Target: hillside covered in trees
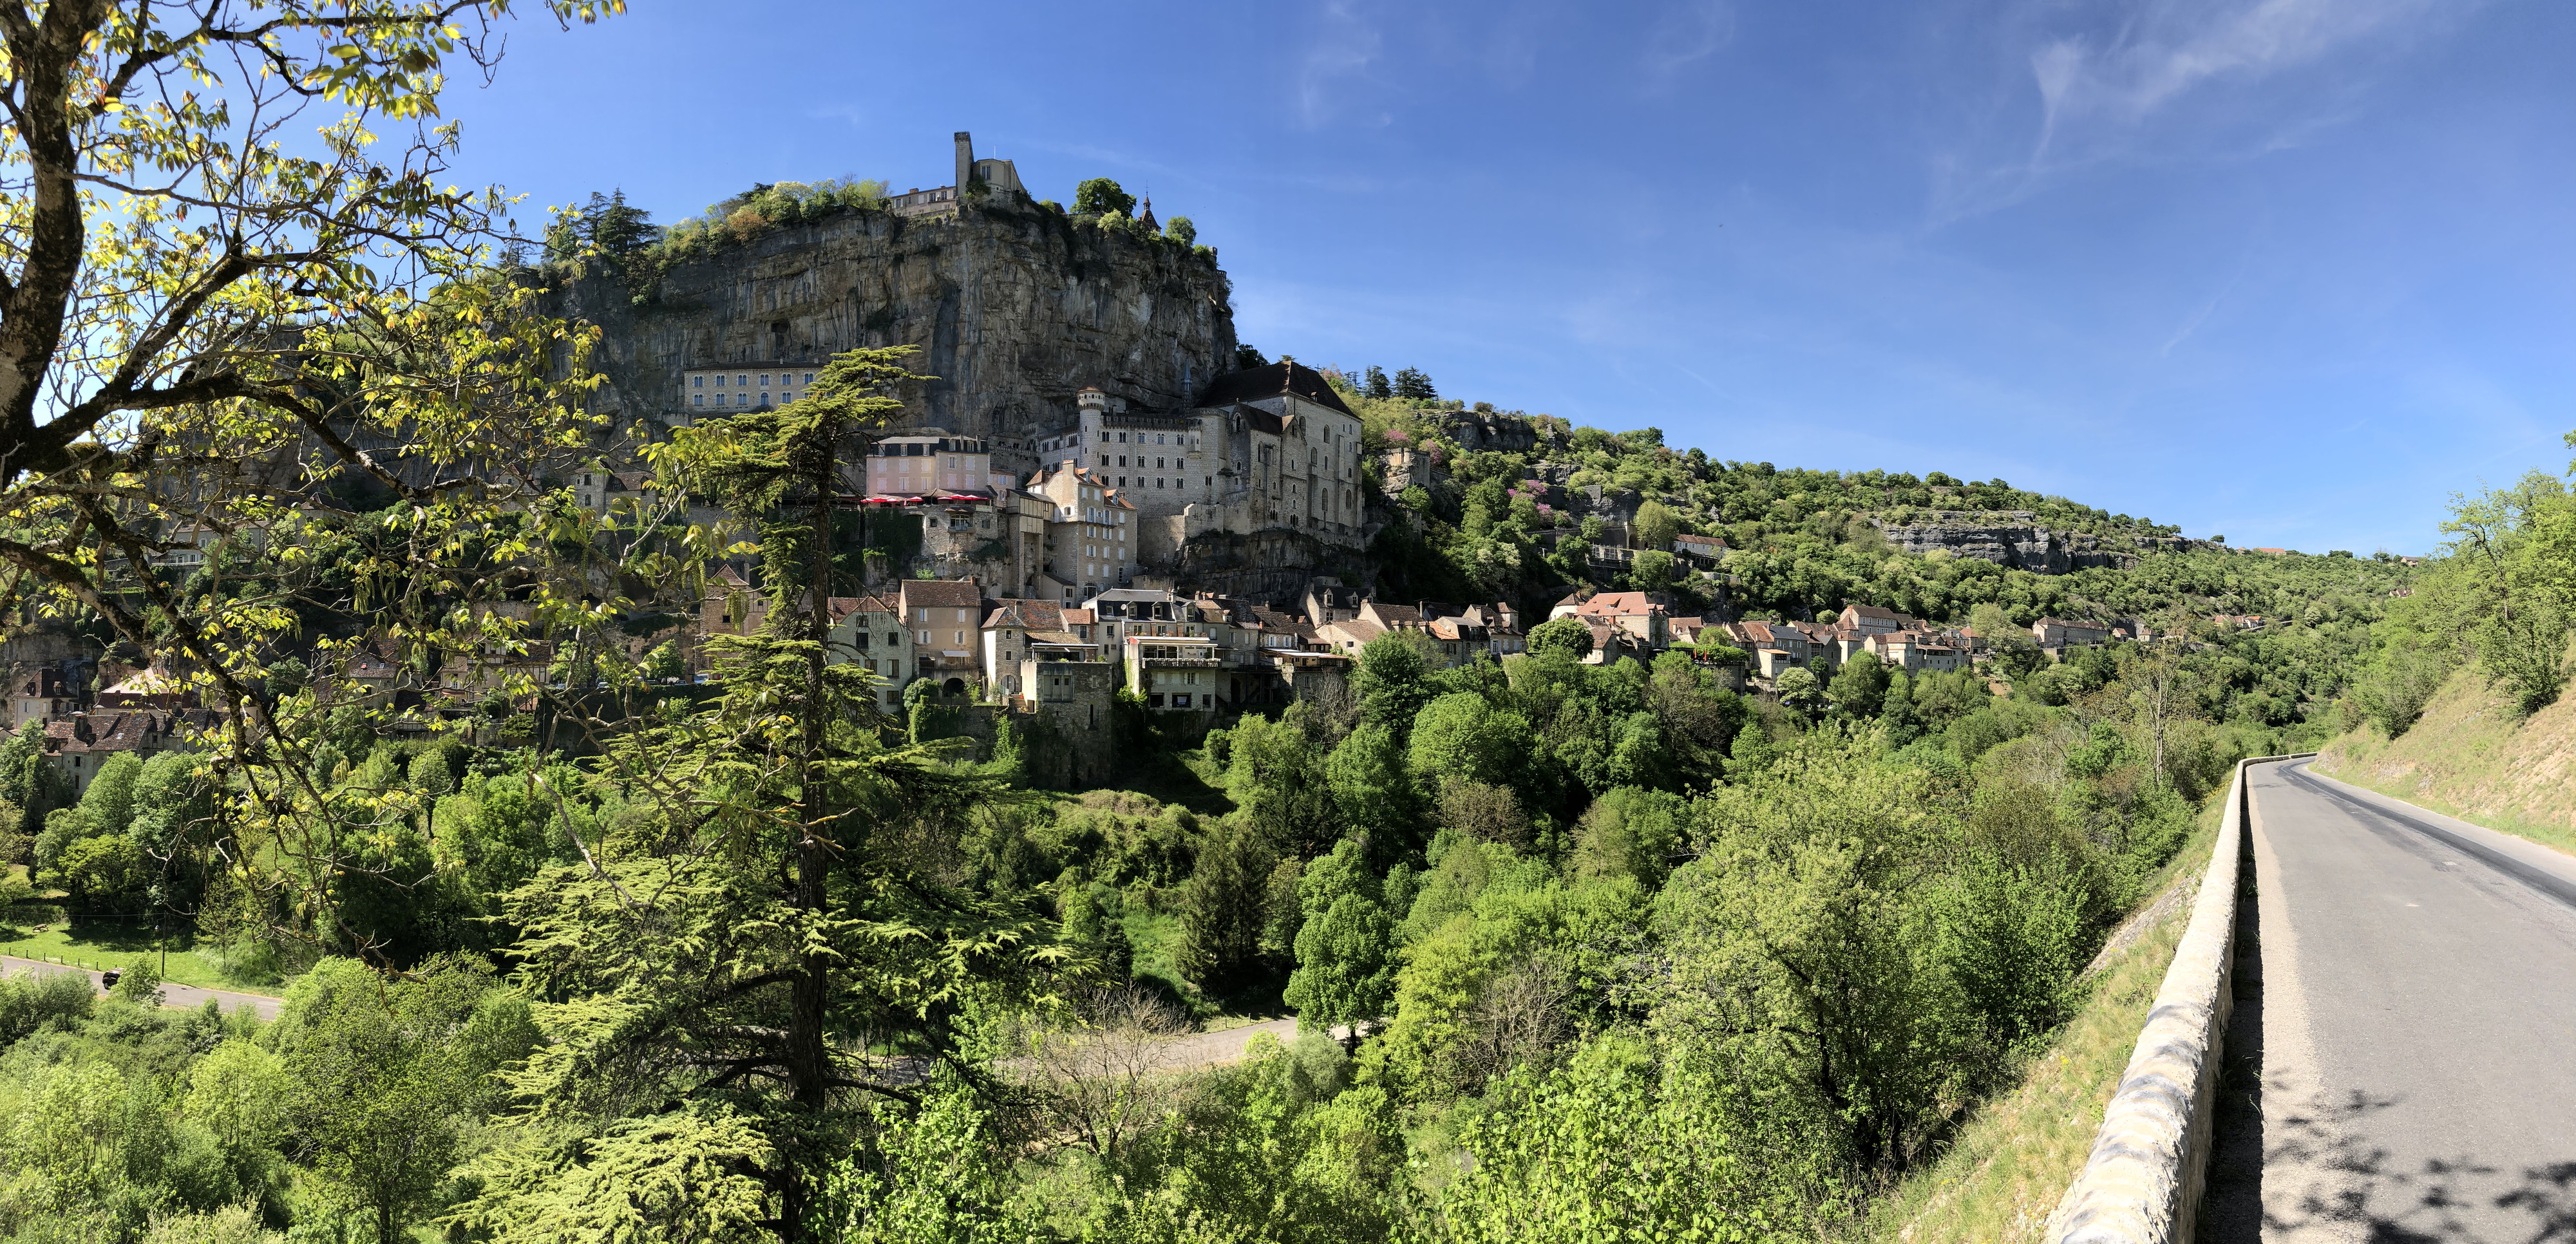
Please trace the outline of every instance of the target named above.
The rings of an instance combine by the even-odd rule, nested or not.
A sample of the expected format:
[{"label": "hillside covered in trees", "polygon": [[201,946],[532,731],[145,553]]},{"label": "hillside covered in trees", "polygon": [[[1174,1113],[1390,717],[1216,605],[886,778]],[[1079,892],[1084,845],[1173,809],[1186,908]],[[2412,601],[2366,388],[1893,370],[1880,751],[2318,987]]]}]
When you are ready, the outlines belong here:
[{"label": "hillside covered in trees", "polygon": [[[979,749],[918,698],[897,718],[875,673],[832,645],[844,471],[918,386],[905,348],[839,354],[794,401],[697,422],[650,446],[651,486],[604,512],[575,498],[603,440],[599,325],[556,317],[494,197],[441,191],[456,131],[421,128],[452,68],[499,52],[489,28],[439,10],[364,2],[328,24],[163,26],[142,6],[49,7],[61,37],[10,43],[19,121],[0,140],[34,186],[0,222],[11,293],[0,371],[20,378],[0,480],[0,609],[17,641],[89,640],[163,672],[138,695],[181,717],[158,754],[71,770],[100,719],[31,723],[0,744],[1,948],[113,958],[114,989],[56,970],[0,979],[0,1239],[55,1242],[734,1241],[1816,1239],[1938,1153],[1964,1113],[2013,1077],[2084,996],[2081,967],[2178,847],[2237,757],[2307,745],[2372,712],[2396,724],[2423,662],[2484,661],[2545,699],[2527,590],[2565,507],[2536,500],[2492,523],[2466,516],[2442,597],[2393,560],[2226,553],[2143,521],[1948,475],[1812,472],[1717,460],[1661,438],[1444,406],[1420,372],[1351,382],[1381,477],[1373,571],[1383,595],[1547,603],[1584,584],[1672,594],[1676,607],[1792,617],[1874,602],[1988,635],[1990,664],[1910,672],[1866,658],[1750,693],[1724,644],[1595,664],[1562,631],[1509,658],[1453,665],[1405,630],[1369,641],[1341,694],[1176,732],[1129,699],[1100,721],[1133,760],[1090,790],[1043,789],[1011,729]],[[766,187],[689,230],[619,243],[669,259],[753,244],[780,220],[881,212],[879,186]],[[708,638],[704,683],[624,641],[697,607],[723,559],[758,560],[762,622]],[[2066,574],[1896,546],[1889,534],[2004,515],[2099,558]],[[2012,634],[2039,615],[2143,618],[2162,638],[2043,653]],[[1297,1031],[1210,1066],[1189,1031],[1274,1015]],[[420,712],[387,684],[451,662],[500,673]],[[247,46],[233,114],[172,102]],[[324,96],[332,141],[295,155],[270,136]],[[2441,645],[2433,599],[2470,601],[2474,654]],[[110,208],[84,190],[142,165],[174,171]],[[161,1006],[179,984],[249,991],[254,1005]],[[1725,541],[1711,565],[1669,551],[1693,532]],[[567,0],[548,9],[569,24],[619,7]],[[37,416],[35,377],[72,399]]]},{"label": "hillside covered in trees", "polygon": [[[512,738],[506,697],[481,733],[399,734],[385,710],[335,698],[329,662],[267,658],[271,720],[295,724],[292,762],[251,771],[177,752],[65,792],[22,731],[0,770],[30,924],[76,909],[151,911],[242,987],[284,990],[281,1018],[155,1011],[147,960],[108,999],[27,977],[8,985],[0,1113],[11,1120],[0,1223],[23,1238],[250,1238],[261,1230],[458,1238],[1135,1239],[1572,1238],[1604,1212],[1633,1231],[1812,1235],[1936,1152],[1962,1110],[2004,1083],[2082,996],[2076,974],[2241,755],[2293,749],[2343,728],[2352,671],[2406,566],[2389,561],[2179,549],[2062,577],[1884,549],[1856,503],[1931,485],[1708,463],[1634,435],[1565,431],[1566,460],[1462,450],[1389,524],[1392,575],[1544,595],[1585,579],[1788,613],[1880,600],[2007,631],[2013,615],[2094,607],[2165,620],[2175,637],[2045,655],[2013,641],[1973,672],[1910,674],[1858,658],[1804,694],[1739,694],[1709,651],[1592,666],[1560,646],[1448,670],[1414,633],[1386,634],[1361,652],[1351,696],[1167,738],[1141,712],[1120,722],[1144,755],[1119,789],[1033,790],[1007,737],[984,762],[917,716],[890,720],[858,666],[819,662],[796,554],[812,524],[796,473],[854,420],[886,417],[896,358],[847,358],[818,406],[751,416],[683,449],[672,478],[762,522],[774,596],[767,633],[735,641],[719,682],[674,698],[597,644],[600,679],[632,699],[554,704],[556,750]],[[1559,525],[1513,482],[1574,462],[1643,497],[1631,522],[1723,535],[1726,582],[1639,561],[1614,576],[1538,540]],[[354,608],[372,540],[317,535],[300,547],[246,554],[183,584],[196,600],[295,597],[312,617]],[[1284,1012],[1305,1034],[1210,1071],[1161,1058],[1191,1027]],[[573,579],[645,549],[606,533],[578,542],[481,544],[524,568],[534,547]],[[436,618],[472,598],[470,566],[391,613]],[[1413,408],[1377,434],[1439,448],[1440,421]],[[602,619],[568,608],[530,629],[572,639]],[[2258,630],[2201,611],[2265,612]]]}]

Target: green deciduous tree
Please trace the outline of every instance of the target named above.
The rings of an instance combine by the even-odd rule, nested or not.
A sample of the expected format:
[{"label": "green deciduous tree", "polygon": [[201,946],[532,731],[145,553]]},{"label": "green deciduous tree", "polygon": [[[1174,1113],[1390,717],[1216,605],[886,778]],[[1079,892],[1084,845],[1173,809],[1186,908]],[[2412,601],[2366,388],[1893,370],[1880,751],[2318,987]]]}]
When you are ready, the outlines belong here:
[{"label": "green deciduous tree", "polygon": [[1085,180],[1078,184],[1073,212],[1078,215],[1132,215],[1136,205],[1136,198],[1127,192],[1113,179],[1102,177]]},{"label": "green deciduous tree", "polygon": [[1406,769],[1405,752],[1393,727],[1365,722],[1343,738],[1326,758],[1325,771],[1334,802],[1351,833],[1363,839],[1372,858],[1390,863],[1419,844],[1422,806],[1418,791]]},{"label": "green deciduous tree", "polygon": [[1590,654],[1593,644],[1590,628],[1577,617],[1555,618],[1531,628],[1526,638],[1527,650],[1533,654],[1560,653],[1579,661]]},{"label": "green deciduous tree", "polygon": [[1467,1244],[1504,1244],[1530,1240],[1758,1240],[1802,1237],[1829,1206],[1835,1172],[1829,1159],[1797,1145],[1797,1132],[1777,1117],[1783,1103],[1757,1101],[1739,1078],[1711,1073],[1682,1059],[1664,1065],[1646,1043],[1625,1032],[1589,1043],[1565,1066],[1551,1070],[1520,1068],[1499,1084],[1458,1140],[1472,1160],[1441,1192],[1437,1217],[1446,1237]]},{"label": "green deciduous tree", "polygon": [[1418,779],[1436,791],[1442,780],[1457,780],[1496,786],[1508,785],[1521,776],[1536,741],[1528,723],[1517,711],[1493,708],[1481,693],[1452,691],[1429,702],[1416,717],[1408,751],[1408,763]]},{"label": "green deciduous tree", "polygon": [[1295,943],[1297,966],[1286,987],[1285,1000],[1299,1015],[1301,1026],[1327,1032],[1335,1026],[1350,1025],[1347,1045],[1357,1048],[1360,1023],[1382,1017],[1391,1005],[1396,968],[1392,922],[1382,904],[1379,878],[1369,871],[1366,855],[1355,842],[1346,841],[1306,870],[1297,899],[1307,916]]},{"label": "green deciduous tree", "polygon": [[1680,517],[1660,501],[1649,500],[1639,505],[1631,526],[1631,544],[1636,550],[1670,553],[1675,540],[1681,532]]},{"label": "green deciduous tree", "polygon": [[2466,618],[2480,665],[2505,691],[2517,710],[2527,714],[2556,700],[2568,679],[2567,645],[2576,586],[2545,558],[2535,537],[2553,513],[2575,506],[2557,481],[2535,473],[2510,490],[2495,490],[2476,496],[2455,495],[2442,531],[2449,539],[2446,548],[2462,584]]},{"label": "green deciduous tree", "polygon": [[1679,577],[1678,564],[1672,553],[1658,549],[1649,549],[1636,554],[1630,573],[1631,582],[1636,590],[1651,592],[1662,592],[1674,586]]},{"label": "green deciduous tree", "polygon": [[399,1239],[404,1228],[432,1210],[458,1150],[461,1129],[485,1097],[480,1080],[500,1068],[478,1063],[463,1036],[484,990],[491,987],[488,970],[460,962],[436,964],[418,980],[388,982],[355,960],[328,959],[295,982],[280,1016],[275,1041],[287,1088],[283,1121],[298,1154],[367,1209],[379,1240]]},{"label": "green deciduous tree", "polygon": [[1884,707],[1890,684],[1889,671],[1876,655],[1865,651],[1856,653],[1835,672],[1826,690],[1826,696],[1837,710],[1853,718],[1864,719],[1878,717]]},{"label": "green deciduous tree", "polygon": [[1431,681],[1434,654],[1429,640],[1416,631],[1395,631],[1379,635],[1362,646],[1352,684],[1364,721],[1392,729],[1399,738],[1408,737],[1416,714],[1436,693]]}]

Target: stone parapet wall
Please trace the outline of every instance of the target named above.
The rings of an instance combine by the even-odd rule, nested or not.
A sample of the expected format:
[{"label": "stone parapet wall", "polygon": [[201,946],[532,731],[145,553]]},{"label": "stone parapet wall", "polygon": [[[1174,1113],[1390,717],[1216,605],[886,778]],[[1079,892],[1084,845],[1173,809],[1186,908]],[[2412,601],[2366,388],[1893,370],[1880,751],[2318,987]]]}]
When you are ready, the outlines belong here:
[{"label": "stone parapet wall", "polygon": [[2217,1083],[2223,1072],[2222,1041],[2231,1012],[2237,907],[2248,807],[2244,774],[2249,765],[2299,758],[2275,755],[2240,761],[2227,795],[2220,832],[2187,926],[2084,1167],[2052,1215],[2045,1237],[2055,1244],[2186,1244],[2191,1240],[2211,1144]]}]

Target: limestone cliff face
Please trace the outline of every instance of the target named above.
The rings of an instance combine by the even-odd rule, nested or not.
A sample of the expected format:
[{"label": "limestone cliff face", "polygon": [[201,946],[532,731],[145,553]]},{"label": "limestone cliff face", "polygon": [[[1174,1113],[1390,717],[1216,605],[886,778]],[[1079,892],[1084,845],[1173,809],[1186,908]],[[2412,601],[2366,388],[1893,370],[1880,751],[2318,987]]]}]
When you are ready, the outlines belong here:
[{"label": "limestone cliff face", "polygon": [[1994,512],[1936,511],[1919,515],[1919,521],[1901,527],[1873,520],[1888,541],[1908,553],[1922,554],[1940,550],[1954,556],[1975,558],[2041,574],[2064,574],[2076,569],[2125,566],[2135,555],[2090,534],[2056,532],[2036,524],[2037,514],[2028,511]]},{"label": "limestone cliff face", "polygon": [[561,308],[603,325],[611,406],[622,413],[668,420],[683,410],[680,373],[696,366],[820,364],[835,352],[863,346],[917,345],[916,370],[938,378],[921,386],[910,421],[980,437],[1023,436],[1073,423],[1075,391],[1090,385],[1149,410],[1183,406],[1213,377],[1231,369],[1236,342],[1228,279],[1214,261],[1173,242],[1111,233],[1006,195],[971,203],[958,215],[906,216],[889,211],[847,212],[818,223],[787,227],[669,269],[641,302],[613,277],[593,276],[570,283]]}]

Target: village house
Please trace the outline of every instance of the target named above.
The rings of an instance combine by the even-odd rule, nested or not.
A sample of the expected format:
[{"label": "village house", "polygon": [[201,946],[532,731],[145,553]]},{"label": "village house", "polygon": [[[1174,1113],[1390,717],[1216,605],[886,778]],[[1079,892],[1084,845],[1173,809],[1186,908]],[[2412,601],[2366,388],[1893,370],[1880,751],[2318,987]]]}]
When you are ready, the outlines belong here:
[{"label": "village house", "polygon": [[195,736],[213,725],[214,715],[208,710],[119,709],[95,712],[73,711],[68,716],[47,721],[44,726],[43,754],[46,761],[71,782],[76,796],[85,792],[102,767],[117,754],[133,754],[145,760],[164,752],[195,750]]},{"label": "village house", "polygon": [[1913,673],[1946,671],[1961,668],[1968,664],[1967,653],[1933,630],[1908,630],[1874,633],[1868,636],[1866,648],[1885,666]]},{"label": "village house", "polygon": [[1734,645],[1747,651],[1753,657],[1757,676],[1765,680],[1775,679],[1781,671],[1792,667],[1807,668],[1813,656],[1813,646],[1807,632],[1791,624],[1757,621],[1731,623],[1725,628],[1735,641]]},{"label": "village house", "polygon": [[972,580],[915,580],[904,580],[897,594],[900,615],[911,636],[911,674],[938,682],[942,695],[965,695],[969,681],[981,681],[982,669],[978,656],[982,615],[980,590]]},{"label": "village house", "polygon": [[1075,629],[1088,632],[1092,616],[1091,611],[1070,609],[1051,599],[1007,599],[996,602],[984,621],[982,640],[988,695],[1007,700],[1023,697],[1029,684],[1022,670],[1030,662],[1102,661],[1100,646]]},{"label": "village house", "polygon": [[2096,623],[2068,621],[2044,616],[2032,624],[2031,630],[2042,650],[2054,650],[2072,646],[2088,646],[2106,643],[2110,636],[2109,627]]},{"label": "village house", "polygon": [[1669,611],[1642,591],[1598,592],[1585,599],[1570,595],[1551,608],[1551,618],[1572,617],[1594,626],[1606,626],[1635,642],[1636,646],[1648,652],[1659,651],[1670,645]]},{"label": "village house", "polygon": [[818,364],[764,363],[682,369],[679,380],[680,406],[691,419],[712,415],[719,407],[725,413],[782,405],[803,397],[816,379]]},{"label": "village house", "polygon": [[912,655],[914,630],[906,625],[901,600],[894,594],[870,594],[857,597],[834,597],[828,603],[832,628],[827,642],[826,661],[833,664],[855,662],[880,680],[876,695],[882,711],[892,712],[900,708],[902,689],[912,681],[915,665]]},{"label": "village house", "polygon": [[1130,631],[1123,642],[1125,684],[1144,699],[1149,710],[1187,712],[1208,716],[1218,707],[1218,693],[1225,665],[1215,638],[1173,634],[1153,634]]},{"label": "village house", "polygon": [[82,707],[80,691],[70,676],[61,668],[45,667],[21,671],[11,682],[9,708],[11,729],[64,716]]},{"label": "village house", "polygon": [[960,496],[987,501],[1012,489],[1017,480],[1007,472],[995,474],[992,451],[981,439],[953,436],[938,428],[925,428],[883,438],[870,447],[865,463],[867,493],[874,497]]},{"label": "village house", "polygon": [[1040,472],[1028,490],[1046,501],[1052,511],[1046,525],[1044,572],[1064,585],[1061,602],[1068,605],[1129,584],[1137,564],[1137,507],[1089,468],[1058,463]]},{"label": "village house", "polygon": [[1701,567],[1713,567],[1721,562],[1727,547],[1724,541],[1716,537],[1690,534],[1677,535],[1673,543],[1672,552]]}]

